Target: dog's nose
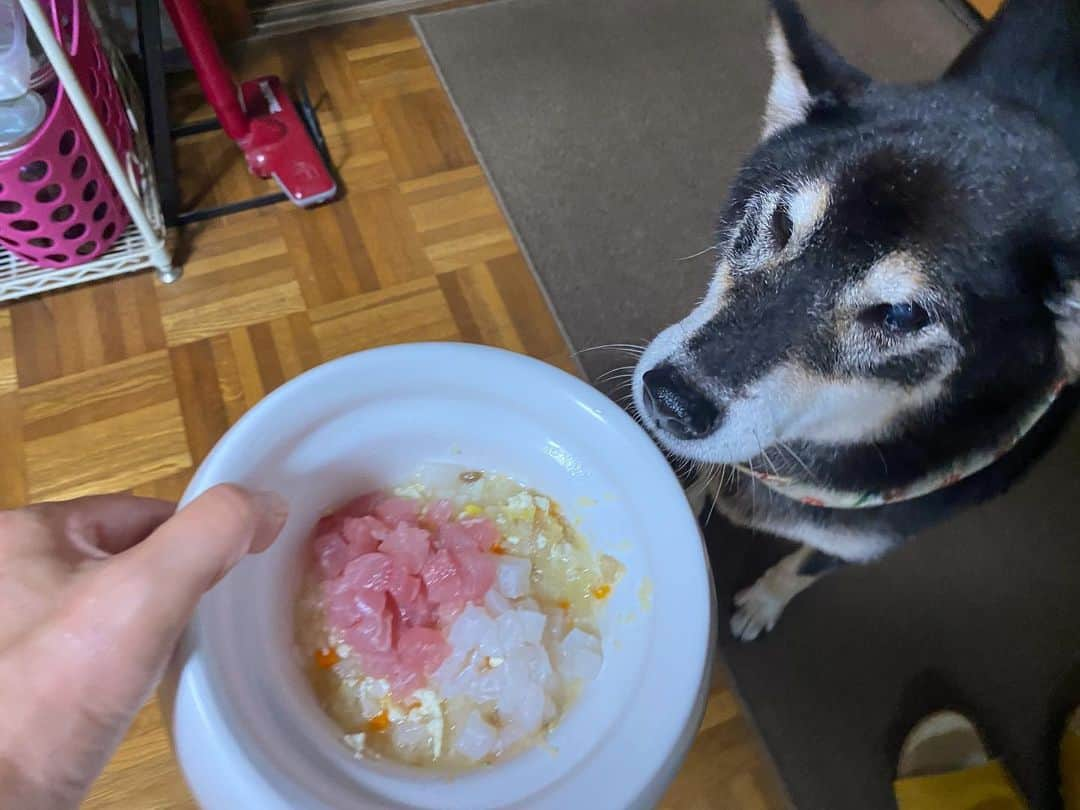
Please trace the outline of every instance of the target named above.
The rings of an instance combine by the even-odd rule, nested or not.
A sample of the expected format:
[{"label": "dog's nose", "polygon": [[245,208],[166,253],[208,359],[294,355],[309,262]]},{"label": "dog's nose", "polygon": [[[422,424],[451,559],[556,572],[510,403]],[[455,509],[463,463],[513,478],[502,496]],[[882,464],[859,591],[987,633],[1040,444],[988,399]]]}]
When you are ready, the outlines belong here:
[{"label": "dog's nose", "polygon": [[700,439],[712,432],[718,425],[720,414],[718,408],[709,401],[704,394],[689,384],[674,367],[664,364],[643,374],[644,402],[649,415],[656,421],[658,426],[679,439]]}]

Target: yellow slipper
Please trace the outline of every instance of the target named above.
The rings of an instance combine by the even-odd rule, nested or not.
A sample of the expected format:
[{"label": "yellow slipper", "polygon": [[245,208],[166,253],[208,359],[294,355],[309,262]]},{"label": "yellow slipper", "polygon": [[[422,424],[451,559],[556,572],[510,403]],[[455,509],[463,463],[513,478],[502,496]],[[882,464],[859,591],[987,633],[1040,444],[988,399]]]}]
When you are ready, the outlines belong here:
[{"label": "yellow slipper", "polygon": [[1064,810],[1080,810],[1080,707],[1076,708],[1067,723],[1062,739],[1060,750],[1060,762],[1061,788]]},{"label": "yellow slipper", "polygon": [[900,754],[894,791],[899,810],[1028,810],[1028,806],[1001,762],[991,758],[984,742],[975,725],[965,715],[952,711],[940,711],[925,718],[917,724],[907,736]]}]

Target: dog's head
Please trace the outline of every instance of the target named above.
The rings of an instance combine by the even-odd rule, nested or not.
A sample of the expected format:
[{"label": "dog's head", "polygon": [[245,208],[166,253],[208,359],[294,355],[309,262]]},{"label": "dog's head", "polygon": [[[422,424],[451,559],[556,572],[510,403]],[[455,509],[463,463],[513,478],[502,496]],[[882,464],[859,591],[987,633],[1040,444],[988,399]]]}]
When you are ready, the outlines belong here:
[{"label": "dog's head", "polygon": [[1064,142],[1026,110],[993,102],[957,78],[915,87],[873,83],[811,32],[792,2],[776,2],[769,46],[775,62],[761,143],[739,173],[718,229],[716,273],[705,297],[687,317],[655,337],[639,361],[633,381],[636,408],[666,448],[683,457],[711,462],[742,463],[771,447],[798,444],[830,448],[949,434],[984,413],[987,442],[1007,433],[1058,378],[1076,379],[1080,367],[1080,181]]}]

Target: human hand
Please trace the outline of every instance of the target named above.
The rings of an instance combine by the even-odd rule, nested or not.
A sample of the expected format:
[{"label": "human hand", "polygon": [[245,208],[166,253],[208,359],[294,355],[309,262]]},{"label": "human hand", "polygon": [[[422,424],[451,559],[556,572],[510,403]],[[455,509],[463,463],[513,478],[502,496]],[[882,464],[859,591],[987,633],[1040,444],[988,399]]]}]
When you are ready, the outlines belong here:
[{"label": "human hand", "polygon": [[267,549],[281,529],[288,511],[283,499],[271,493],[250,493],[232,484],[212,488],[174,515],[172,503],[116,494],[0,511],[0,805],[27,810],[75,807],[118,744],[131,721],[160,678],[169,656],[200,597],[246,554]]}]

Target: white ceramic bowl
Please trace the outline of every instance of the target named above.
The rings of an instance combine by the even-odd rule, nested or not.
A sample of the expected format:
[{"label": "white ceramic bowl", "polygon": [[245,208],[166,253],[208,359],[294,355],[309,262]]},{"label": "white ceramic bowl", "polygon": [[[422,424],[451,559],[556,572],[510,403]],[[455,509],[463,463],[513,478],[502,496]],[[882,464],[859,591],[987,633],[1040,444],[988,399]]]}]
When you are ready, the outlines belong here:
[{"label": "white ceramic bowl", "polygon": [[[203,599],[161,689],[180,765],[199,803],[206,808],[427,808],[435,810],[494,808],[616,808],[653,806],[673,777],[701,720],[713,647],[714,609],[709,571],[697,523],[669,466],[643,431],[613,403],[573,376],[531,359],[503,351],[459,344],[411,344],[364,352],[325,364],[291,381],[259,403],[225,435],[197,472],[183,501],[217,483],[230,481],[283,493],[291,503],[290,519],[273,549],[244,561]],[[352,757],[315,701],[291,652],[291,610],[305,538],[319,514],[360,491],[400,483],[425,462],[450,462],[511,475],[560,501],[596,550],[617,557],[628,569],[603,612],[604,668],[542,745],[492,767],[452,776]]]}]

